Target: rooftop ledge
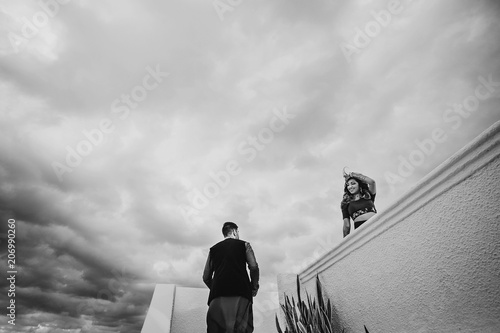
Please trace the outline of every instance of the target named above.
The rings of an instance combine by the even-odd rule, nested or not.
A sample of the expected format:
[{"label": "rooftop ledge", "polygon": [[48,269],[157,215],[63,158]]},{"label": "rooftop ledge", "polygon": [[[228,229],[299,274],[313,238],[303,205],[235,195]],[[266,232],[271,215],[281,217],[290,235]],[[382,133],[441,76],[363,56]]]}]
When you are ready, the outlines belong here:
[{"label": "rooftop ledge", "polygon": [[[428,174],[399,199],[380,213],[371,218],[370,221],[343,239],[339,245],[326,253],[316,261],[299,273],[299,277],[302,284],[306,283],[318,274],[320,274],[344,258],[386,232],[404,221],[410,216],[451,189],[455,187],[467,179],[499,157],[500,127],[500,121],[498,121],[472,141]],[[498,178],[491,179],[498,194]],[[498,217],[493,222],[498,224]]]}]

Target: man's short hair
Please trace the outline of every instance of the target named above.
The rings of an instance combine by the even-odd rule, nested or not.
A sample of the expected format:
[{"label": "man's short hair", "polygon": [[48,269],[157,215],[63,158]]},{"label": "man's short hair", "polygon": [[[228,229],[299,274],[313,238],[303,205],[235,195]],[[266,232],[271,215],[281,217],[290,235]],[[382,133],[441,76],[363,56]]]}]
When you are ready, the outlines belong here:
[{"label": "man's short hair", "polygon": [[238,228],[238,226],[233,222],[225,222],[222,228],[222,232],[224,237],[225,237],[233,230],[237,230]]}]

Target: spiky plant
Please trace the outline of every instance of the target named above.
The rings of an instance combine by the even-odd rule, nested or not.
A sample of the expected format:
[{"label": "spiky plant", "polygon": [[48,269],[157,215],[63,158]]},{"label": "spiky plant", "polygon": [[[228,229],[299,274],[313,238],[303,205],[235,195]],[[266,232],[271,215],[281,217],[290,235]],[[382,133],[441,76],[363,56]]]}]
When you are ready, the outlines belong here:
[{"label": "spiky plant", "polygon": [[[283,332],[280,326],[277,315],[275,316],[277,331],[280,333],[336,333],[334,326],[334,321],[331,303],[329,299],[325,300],[323,296],[321,283],[318,276],[316,278],[316,284],[318,300],[317,303],[306,291],[306,296],[307,302],[303,301],[301,297],[299,279],[297,275],[297,302],[292,296],[291,300],[285,293],[285,303],[280,305],[284,313],[286,324],[285,331]],[[369,333],[367,329],[365,328],[365,333]]]},{"label": "spiky plant", "polygon": [[[285,303],[280,305],[285,315],[286,327],[284,333],[335,333],[334,331],[332,315],[332,307],[329,298],[326,303],[323,297],[321,283],[317,275],[316,280],[317,293],[318,297],[318,302],[314,299],[306,292],[306,296],[307,302],[301,300],[300,285],[297,276],[297,292],[298,298],[297,302],[292,296],[292,300],[285,294]],[[279,323],[277,315],[276,316],[276,326],[279,333],[283,333]]]}]

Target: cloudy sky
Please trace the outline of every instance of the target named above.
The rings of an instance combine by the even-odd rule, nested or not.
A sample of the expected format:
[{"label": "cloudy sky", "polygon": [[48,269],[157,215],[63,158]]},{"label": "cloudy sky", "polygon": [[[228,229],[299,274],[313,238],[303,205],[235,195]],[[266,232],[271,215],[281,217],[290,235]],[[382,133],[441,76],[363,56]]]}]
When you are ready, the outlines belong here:
[{"label": "cloudy sky", "polygon": [[[220,231],[223,221],[235,221],[240,227],[240,237],[251,242],[261,269],[261,291],[276,291],[276,274],[301,271],[315,257],[342,242],[341,200],[343,188],[342,168],[346,166],[378,181],[377,210],[381,213],[422,178],[500,118],[500,4],[496,1],[441,0],[437,1],[230,0],[66,1],[0,1],[0,194],[2,270],[7,272],[7,219],[16,220],[16,327],[1,321],[0,332],[140,332],[155,284],[168,283],[188,287],[204,287],[201,278],[208,248],[222,238]],[[7,293],[6,279],[1,279],[2,293]],[[7,299],[3,296],[0,307],[5,310]]]}]

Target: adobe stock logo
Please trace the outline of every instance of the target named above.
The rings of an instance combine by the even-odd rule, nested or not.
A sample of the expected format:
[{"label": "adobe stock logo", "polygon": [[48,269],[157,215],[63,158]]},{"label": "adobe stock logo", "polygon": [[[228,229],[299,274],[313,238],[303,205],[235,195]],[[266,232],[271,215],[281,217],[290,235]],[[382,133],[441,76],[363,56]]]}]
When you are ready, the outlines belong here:
[{"label": "adobe stock logo", "polygon": [[[414,141],[416,148],[411,151],[406,157],[401,155],[398,156],[399,164],[397,168],[397,173],[389,172],[385,172],[384,176],[386,181],[390,186],[392,191],[394,188],[394,184],[403,182],[414,173],[415,169],[423,164],[427,158],[433,154],[437,149],[438,144],[446,142],[448,138],[447,131],[442,127],[436,127],[431,132],[430,137]],[[474,88],[474,93],[464,98],[461,103],[453,104],[453,107],[445,110],[442,117],[444,123],[449,125],[453,131],[457,130],[463,125],[463,120],[468,118],[478,110],[481,102],[490,98],[500,87],[500,82],[494,81],[490,73],[487,79],[482,76],[478,77],[479,84]]]},{"label": "adobe stock logo", "polygon": [[[188,193],[190,205],[186,210],[187,217],[194,214],[198,214],[199,210],[206,208],[209,204],[210,200],[218,196],[222,190],[228,187],[233,177],[242,173],[243,169],[243,164],[236,159],[230,159],[225,163],[225,167],[222,170],[209,172],[210,181],[201,186],[201,189],[197,187]],[[256,136],[249,136],[238,144],[236,150],[243,158],[246,163],[251,163],[258,155],[262,151],[275,140],[276,134],[282,132],[290,122],[296,115],[289,113],[285,106],[282,110],[276,109],[273,110],[273,115],[269,121],[267,127],[261,128]]]},{"label": "adobe stock logo", "polygon": [[371,11],[370,14],[373,19],[364,24],[362,28],[356,26],[354,30],[355,34],[352,38],[351,42],[343,42],[339,45],[342,52],[348,63],[351,63],[353,56],[360,54],[362,50],[368,47],[372,41],[374,39],[382,33],[383,29],[388,27],[392,22],[393,17],[402,13],[413,0],[407,0],[408,4],[403,4],[398,0],[390,0],[386,8],[379,11]]},{"label": "adobe stock logo", "polygon": [[242,0],[213,0],[212,4],[218,16],[221,21],[224,21],[224,16],[226,12],[231,12],[244,1]]},{"label": "adobe stock logo", "polygon": [[[73,172],[82,162],[85,157],[90,155],[94,150],[98,146],[104,142],[105,136],[115,132],[115,124],[111,118],[106,117],[101,119],[98,126],[89,130],[86,129],[81,132],[85,138],[79,141],[74,148],[70,146],[66,146],[66,155],[64,163],[53,161],[51,165],[59,181],[62,182],[64,174]],[[132,109],[136,109],[147,97],[149,93],[158,87],[169,74],[160,70],[159,65],[154,69],[147,65],[146,70],[147,74],[143,76],[141,84],[136,85],[131,89],[129,94],[122,93],[120,98],[116,98],[111,104],[111,114],[116,115],[119,119],[124,120],[128,118]]]},{"label": "adobe stock logo", "polygon": [[31,20],[23,16],[21,20],[23,24],[20,31],[22,35],[19,35],[11,31],[8,34],[8,38],[15,53],[19,53],[19,47],[22,45],[26,46],[27,43],[38,35],[41,29],[45,28],[50,23],[50,19],[55,17],[60,11],[60,5],[64,5],[70,2],[70,0],[40,0],[37,2],[41,9],[33,15]]}]

